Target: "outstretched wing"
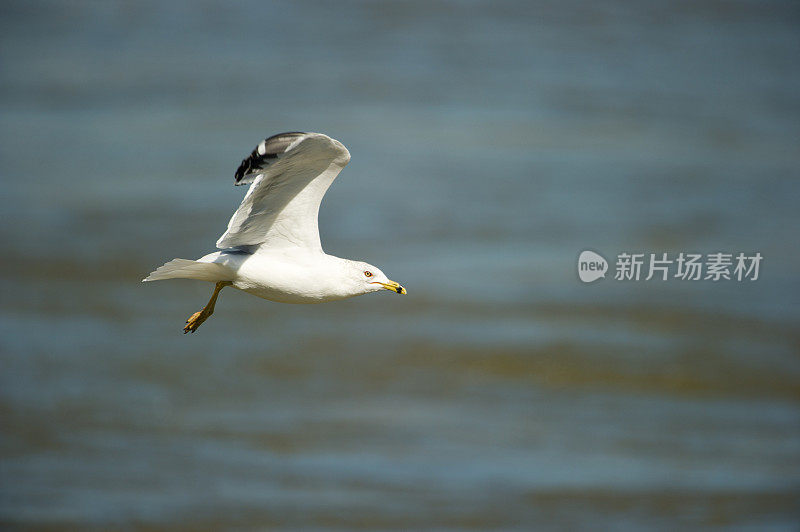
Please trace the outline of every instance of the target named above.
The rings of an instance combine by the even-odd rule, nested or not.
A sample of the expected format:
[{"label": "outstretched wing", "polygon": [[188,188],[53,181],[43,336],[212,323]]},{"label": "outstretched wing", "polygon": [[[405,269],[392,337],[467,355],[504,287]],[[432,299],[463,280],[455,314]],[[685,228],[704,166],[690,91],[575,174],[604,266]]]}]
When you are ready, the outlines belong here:
[{"label": "outstretched wing", "polygon": [[264,140],[256,148],[241,164],[235,174],[235,184],[251,184],[241,204],[230,220],[226,231],[215,244],[218,248],[223,249],[241,246],[264,245],[275,247],[297,246],[321,250],[317,220],[320,203],[331,183],[350,159],[349,151],[339,142],[323,134],[291,132],[279,134]]}]

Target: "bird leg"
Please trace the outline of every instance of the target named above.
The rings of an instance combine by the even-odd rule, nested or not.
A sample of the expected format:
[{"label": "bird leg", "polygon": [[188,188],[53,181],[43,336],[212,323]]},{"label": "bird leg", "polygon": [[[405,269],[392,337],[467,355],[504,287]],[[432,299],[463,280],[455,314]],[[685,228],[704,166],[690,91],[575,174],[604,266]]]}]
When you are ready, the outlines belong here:
[{"label": "bird leg", "polygon": [[207,305],[201,310],[195,313],[188,318],[184,330],[184,334],[190,332],[194,333],[205,320],[213,314],[216,302],[220,291],[226,286],[232,285],[233,283],[229,281],[221,281],[216,283],[214,291]]}]

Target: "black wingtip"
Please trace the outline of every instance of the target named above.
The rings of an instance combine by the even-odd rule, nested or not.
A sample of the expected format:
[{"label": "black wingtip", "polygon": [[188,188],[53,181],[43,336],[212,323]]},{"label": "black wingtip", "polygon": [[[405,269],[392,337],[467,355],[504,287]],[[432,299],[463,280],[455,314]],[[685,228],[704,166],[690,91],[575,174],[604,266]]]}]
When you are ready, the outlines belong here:
[{"label": "black wingtip", "polygon": [[289,147],[298,137],[307,134],[303,132],[284,132],[272,136],[259,143],[249,156],[242,161],[235,173],[235,184],[246,184],[241,182],[246,175],[256,173],[266,167]]}]

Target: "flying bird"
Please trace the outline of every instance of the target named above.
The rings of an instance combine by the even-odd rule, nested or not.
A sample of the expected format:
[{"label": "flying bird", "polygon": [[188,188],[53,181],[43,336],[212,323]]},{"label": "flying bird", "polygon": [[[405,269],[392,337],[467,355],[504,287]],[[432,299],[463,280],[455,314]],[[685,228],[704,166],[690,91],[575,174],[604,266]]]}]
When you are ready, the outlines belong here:
[{"label": "flying bird", "polygon": [[208,305],[187,319],[183,333],[194,332],[213,313],[219,293],[225,287],[230,286],[268,300],[286,303],[317,303],[342,299],[382,290],[406,294],[405,288],[390,279],[378,268],[365,262],[345,259],[326,254],[322,249],[318,227],[318,211],[323,196],[335,178],[350,160],[350,153],[341,142],[319,133],[286,132],[265,139],[242,161],[235,174],[235,185],[250,185],[249,189],[228,224],[227,231],[215,242],[218,250],[195,260],[175,258],[149,274],[142,282],[180,278],[201,280],[216,283]]}]

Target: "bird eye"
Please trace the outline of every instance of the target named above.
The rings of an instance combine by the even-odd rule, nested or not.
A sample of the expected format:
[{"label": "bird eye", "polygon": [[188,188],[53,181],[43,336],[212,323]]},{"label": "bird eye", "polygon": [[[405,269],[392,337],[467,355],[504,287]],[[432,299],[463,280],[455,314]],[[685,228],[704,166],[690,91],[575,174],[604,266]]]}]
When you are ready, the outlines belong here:
[{"label": "bird eye", "polygon": [[368,271],[364,271],[364,275],[368,278],[373,276],[372,272]]}]

